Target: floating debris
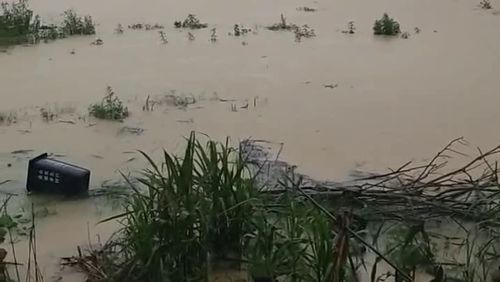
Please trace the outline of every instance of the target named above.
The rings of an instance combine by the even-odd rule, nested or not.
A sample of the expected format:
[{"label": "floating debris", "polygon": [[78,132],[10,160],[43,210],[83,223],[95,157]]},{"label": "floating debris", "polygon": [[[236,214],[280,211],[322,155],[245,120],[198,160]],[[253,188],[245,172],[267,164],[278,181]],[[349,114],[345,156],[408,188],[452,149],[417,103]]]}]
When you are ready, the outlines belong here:
[{"label": "floating debris", "polygon": [[195,36],[190,32],[188,32],[188,40],[190,41],[194,41],[195,40]]},{"label": "floating debris", "polygon": [[135,23],[137,24],[128,25],[128,28],[134,30],[143,30],[141,29],[148,30],[153,30],[164,29],[164,26],[159,24],[151,24]]},{"label": "floating debris", "polygon": [[21,150],[16,150],[11,152],[11,154],[17,155],[18,154],[28,154],[34,151],[33,149],[19,149]]},{"label": "floating debris", "polygon": [[124,126],[126,127],[122,127],[119,131],[119,134],[124,134],[129,133],[127,134],[141,135],[144,131],[144,129],[142,128],[136,127],[132,127]]},{"label": "floating debris", "polygon": [[102,43],[104,43],[102,39],[98,38],[95,38],[97,39],[92,42],[91,41],[91,45],[95,45],[99,46],[104,44]]},{"label": "floating debris", "polygon": [[72,120],[60,120],[57,122],[62,123],[71,124],[75,124],[76,122]]},{"label": "floating debris", "polygon": [[329,88],[333,89],[338,87],[338,84],[332,85],[334,84],[323,84],[323,87],[328,88]]},{"label": "floating debris", "polygon": [[312,12],[316,12],[317,10],[316,8],[312,8],[305,6],[303,7],[299,7],[296,9],[297,11]]},{"label": "floating debris", "polygon": [[177,120],[177,122],[182,123],[194,123],[194,122],[193,118],[189,118],[191,119],[183,120]]}]

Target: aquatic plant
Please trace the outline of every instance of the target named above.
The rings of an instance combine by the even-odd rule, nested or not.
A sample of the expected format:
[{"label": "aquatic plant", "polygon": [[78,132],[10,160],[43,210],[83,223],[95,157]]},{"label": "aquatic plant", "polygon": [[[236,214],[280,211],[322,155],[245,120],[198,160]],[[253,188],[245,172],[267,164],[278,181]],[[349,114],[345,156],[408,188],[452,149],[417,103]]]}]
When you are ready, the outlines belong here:
[{"label": "aquatic plant", "polygon": [[106,90],[106,95],[100,103],[94,104],[89,107],[89,113],[90,115],[100,119],[115,120],[120,121],[128,117],[129,113],[127,107],[123,106],[122,101],[116,96],[114,92],[109,85]]},{"label": "aquatic plant", "polygon": [[376,20],[373,29],[375,35],[386,35],[393,36],[398,34],[401,32],[399,23],[392,18],[390,18],[386,12],[380,20]]}]

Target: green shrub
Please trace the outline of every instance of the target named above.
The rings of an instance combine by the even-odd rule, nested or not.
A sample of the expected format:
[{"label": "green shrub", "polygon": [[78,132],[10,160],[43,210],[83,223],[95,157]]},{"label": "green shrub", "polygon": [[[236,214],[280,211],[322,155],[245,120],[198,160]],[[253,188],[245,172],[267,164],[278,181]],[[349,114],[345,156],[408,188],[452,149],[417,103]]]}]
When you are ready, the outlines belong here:
[{"label": "green shrub", "polygon": [[49,25],[42,24],[42,20],[38,15],[34,15],[33,11],[29,8],[27,0],[20,0],[12,3],[1,2],[0,21],[0,43],[9,44],[32,43],[36,43],[42,40],[53,40],[73,35],[86,35],[95,34],[95,25],[90,16],[86,16],[82,17],[77,15],[74,11],[70,10],[65,11],[63,15],[64,17],[62,25],[58,26],[53,24]]},{"label": "green shrub", "polygon": [[106,95],[100,103],[91,105],[89,109],[89,113],[90,115],[100,119],[114,120],[118,120],[120,121],[128,117],[129,113],[127,107],[124,107],[123,104],[115,94],[109,85],[106,90]]},{"label": "green shrub", "polygon": [[71,8],[63,13],[64,18],[63,23],[61,27],[63,34],[68,36],[75,35],[91,35],[95,34],[95,25],[92,20],[91,16],[84,16],[83,18],[75,13]]},{"label": "green shrub", "polygon": [[386,12],[380,20],[376,20],[373,28],[375,36],[376,35],[388,35],[393,36],[398,34],[401,32],[399,23],[392,18],[390,18]]},{"label": "green shrub", "polygon": [[26,0],[20,0],[17,2],[9,3],[3,2],[1,3],[0,22],[0,43],[22,43],[28,41],[31,34],[36,34],[40,24],[38,16],[33,17],[33,11],[29,9],[28,5]]}]

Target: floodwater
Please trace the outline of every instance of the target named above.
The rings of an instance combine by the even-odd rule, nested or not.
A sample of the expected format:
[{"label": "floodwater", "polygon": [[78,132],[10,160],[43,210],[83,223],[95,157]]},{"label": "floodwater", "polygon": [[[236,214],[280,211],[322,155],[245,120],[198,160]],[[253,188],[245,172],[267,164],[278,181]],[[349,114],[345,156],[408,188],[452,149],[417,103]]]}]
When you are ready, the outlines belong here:
[{"label": "floodwater", "polygon": [[[397,166],[409,160],[419,161],[430,157],[451,139],[462,136],[475,145],[486,148],[500,143],[500,132],[495,126],[500,118],[499,74],[500,70],[500,16],[496,10],[480,10],[474,0],[371,0],[281,0],[269,1],[191,0],[183,1],[161,0],[140,1],[128,0],[32,0],[31,7],[46,20],[57,22],[62,11],[72,7],[79,13],[92,15],[97,24],[97,36],[105,42],[102,46],[90,45],[96,37],[76,37],[34,46],[17,46],[0,53],[0,112],[15,114],[16,124],[0,125],[0,181],[12,180],[0,186],[1,191],[18,194],[11,201],[29,210],[31,201],[52,211],[37,220],[38,257],[45,278],[59,277],[58,257],[74,254],[77,246],[96,240],[96,233],[106,238],[117,225],[96,225],[97,221],[114,212],[104,201],[92,198],[84,200],[39,199],[24,194],[27,160],[39,153],[48,152],[92,170],[92,188],[99,188],[103,181],[120,179],[119,172],[129,173],[143,168],[145,163],[134,151],[140,149],[154,155],[165,149],[176,152],[183,148],[183,137],[194,129],[221,141],[229,135],[234,142],[249,137],[285,143],[281,158],[298,166],[298,170],[318,179],[344,179],[352,169],[379,170]],[[108,84],[131,110],[131,116],[122,123],[91,120],[86,116],[88,105],[101,100]],[[385,12],[400,22],[403,30],[411,34],[410,39],[373,37],[371,29],[374,21]],[[268,31],[263,27],[278,22],[282,12],[292,24],[307,24],[315,30],[317,37],[295,42],[293,33]],[[198,102],[185,109],[160,104],[151,112],[141,111],[147,97],[158,99],[169,93],[194,96]],[[197,39],[189,41],[187,31],[173,29],[173,22],[185,18],[191,12],[210,25],[208,29],[191,31]],[[169,43],[162,45],[157,31],[127,30],[120,35],[113,32],[119,22],[124,26],[135,23],[164,24]],[[227,35],[236,23],[252,28],[254,32],[241,37]],[[54,121],[44,122],[39,114],[42,107],[58,114]],[[356,33],[350,36],[341,32],[351,20],[355,22]],[[124,126],[145,129],[140,135],[120,131]],[[218,42],[210,42],[211,28],[216,28]],[[302,6],[317,8],[317,12],[297,11]],[[75,277],[65,276],[63,281],[79,281]],[[23,154],[11,154],[18,150],[33,150]],[[493,7],[500,7],[500,1],[492,1]]]}]

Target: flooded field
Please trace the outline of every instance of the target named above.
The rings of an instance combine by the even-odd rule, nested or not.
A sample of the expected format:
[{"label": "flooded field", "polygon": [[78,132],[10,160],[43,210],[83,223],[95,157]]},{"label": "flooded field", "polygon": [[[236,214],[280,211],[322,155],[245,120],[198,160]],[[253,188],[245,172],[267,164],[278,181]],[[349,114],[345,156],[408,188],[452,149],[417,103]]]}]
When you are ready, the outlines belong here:
[{"label": "flooded field", "polygon": [[[235,142],[249,137],[285,144],[280,158],[298,166],[298,171],[318,179],[344,180],[352,170],[379,171],[413,160],[420,161],[430,157],[452,139],[462,135],[475,146],[490,147],[500,142],[500,133],[494,126],[500,118],[499,74],[500,70],[500,15],[494,7],[500,8],[500,2],[492,0],[493,10],[482,10],[474,1],[456,0],[379,0],[370,2],[357,0],[287,0],[267,1],[191,0],[187,1],[77,0],[32,0],[30,5],[42,18],[58,22],[62,11],[71,8],[81,13],[91,15],[97,24],[97,36],[77,37],[29,46],[0,47],[0,113],[11,116],[14,122],[0,124],[0,188],[3,192],[15,194],[11,201],[29,211],[31,201],[51,211],[37,221],[38,258],[47,281],[82,281],[73,274],[60,274],[58,263],[60,257],[74,254],[76,246],[97,240],[96,233],[106,239],[116,228],[116,224],[95,225],[101,219],[114,213],[111,203],[99,198],[67,200],[26,196],[25,187],[27,160],[47,151],[60,158],[89,168],[92,172],[91,188],[100,188],[103,182],[120,180],[120,173],[134,173],[145,167],[145,161],[137,153],[138,148],[154,156],[163,149],[175,152],[183,148],[184,138],[194,129],[221,141],[228,135]],[[121,123],[96,120],[88,116],[88,106],[103,99],[107,85],[111,87],[130,110],[130,117]],[[372,30],[373,22],[385,12],[400,22],[402,31],[410,33],[409,39],[374,37]],[[306,24],[315,30],[316,36],[296,42],[293,32],[272,32],[264,27],[280,21],[280,13],[297,26]],[[188,31],[175,29],[173,22],[193,13],[210,28],[190,31],[195,40],[189,40]],[[158,31],[132,30],[126,27],[135,23],[162,24],[168,44],[162,44]],[[251,28],[252,32],[238,37],[232,36],[234,23]],[[349,21],[355,21],[356,34],[342,33]],[[171,101],[172,97],[187,97],[190,102],[185,106]],[[148,97],[156,103],[151,111],[144,110]],[[47,121],[42,118],[41,111],[53,113],[54,117]],[[123,35],[114,33],[118,24],[125,26]],[[90,45],[97,37],[103,40],[103,46]],[[212,28],[216,28],[217,42],[211,42]],[[315,12],[300,11],[303,6],[315,8]],[[25,242],[19,242],[19,249],[23,250]]]}]

